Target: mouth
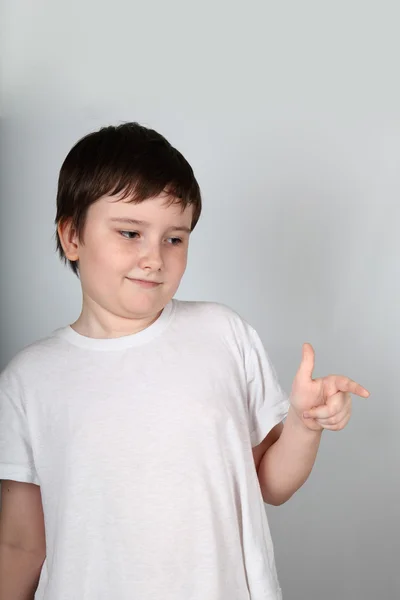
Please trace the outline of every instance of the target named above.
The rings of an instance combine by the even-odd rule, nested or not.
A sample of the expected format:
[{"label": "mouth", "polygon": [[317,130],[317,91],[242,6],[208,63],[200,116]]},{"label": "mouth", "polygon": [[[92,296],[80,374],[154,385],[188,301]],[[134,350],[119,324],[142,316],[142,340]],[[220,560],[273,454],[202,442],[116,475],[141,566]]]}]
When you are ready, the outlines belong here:
[{"label": "mouth", "polygon": [[149,289],[158,287],[162,283],[147,280],[135,279],[131,278],[127,278],[127,279],[140,287]]}]

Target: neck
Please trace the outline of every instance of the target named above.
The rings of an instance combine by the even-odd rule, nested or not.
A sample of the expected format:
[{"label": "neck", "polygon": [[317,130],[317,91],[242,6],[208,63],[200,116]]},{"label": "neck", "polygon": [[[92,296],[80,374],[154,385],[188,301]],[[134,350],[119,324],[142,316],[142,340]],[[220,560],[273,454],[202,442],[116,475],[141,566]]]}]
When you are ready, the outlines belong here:
[{"label": "neck", "polygon": [[131,318],[113,314],[98,306],[84,300],[81,313],[78,319],[70,325],[76,332],[86,337],[101,339],[106,339],[122,337],[138,333],[148,327],[158,319],[162,311],[156,312],[158,313],[135,318]]}]

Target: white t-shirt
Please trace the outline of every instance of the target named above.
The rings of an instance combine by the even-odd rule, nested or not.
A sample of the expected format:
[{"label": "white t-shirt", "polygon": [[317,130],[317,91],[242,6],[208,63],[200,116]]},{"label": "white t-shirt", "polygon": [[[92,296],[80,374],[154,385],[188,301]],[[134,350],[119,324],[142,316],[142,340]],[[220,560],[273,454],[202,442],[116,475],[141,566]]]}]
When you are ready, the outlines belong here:
[{"label": "white t-shirt", "polygon": [[289,404],[255,330],[230,309],[216,303],[171,301],[156,322],[137,334],[111,339],[95,339],[82,336],[68,326],[20,351],[0,376],[0,478],[40,484],[45,518],[47,554],[35,599],[48,600],[277,600],[281,598],[269,528],[251,449],[261,442],[271,429],[285,418]]}]

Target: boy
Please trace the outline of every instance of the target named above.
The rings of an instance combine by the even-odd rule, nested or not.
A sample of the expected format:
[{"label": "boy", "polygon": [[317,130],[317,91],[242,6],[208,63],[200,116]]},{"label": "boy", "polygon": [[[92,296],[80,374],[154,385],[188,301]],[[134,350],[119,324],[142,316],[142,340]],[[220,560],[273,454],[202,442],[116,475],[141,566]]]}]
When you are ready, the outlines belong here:
[{"label": "boy", "polygon": [[80,278],[83,299],[81,315],[75,322],[22,350],[7,366],[0,378],[0,476],[3,480],[0,528],[0,600],[26,600],[35,597],[42,600],[273,600],[281,599],[268,525],[263,502],[278,505],[289,499],[308,477],[314,463],[323,429],[342,429],[350,418],[351,392],[367,398],[369,392],[346,377],[334,376],[313,380],[314,351],[304,344],[302,361],[287,400],[255,330],[231,310],[215,303],[177,301],[173,299],[185,270],[190,234],[201,216],[201,193],[189,163],[160,134],[131,122],[120,126],[104,128],[80,140],[67,156],[60,172],[57,201],[57,245],[61,256]]}]

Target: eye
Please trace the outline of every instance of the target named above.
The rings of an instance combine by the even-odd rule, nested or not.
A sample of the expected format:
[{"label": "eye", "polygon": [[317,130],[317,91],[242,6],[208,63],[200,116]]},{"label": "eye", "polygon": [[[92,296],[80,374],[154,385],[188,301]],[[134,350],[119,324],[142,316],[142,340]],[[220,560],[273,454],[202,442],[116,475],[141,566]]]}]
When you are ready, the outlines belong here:
[{"label": "eye", "polygon": [[181,244],[182,243],[182,239],[173,237],[175,238],[168,238],[168,239],[171,244],[176,246]]},{"label": "eye", "polygon": [[120,235],[126,239],[134,239],[139,235],[138,232],[130,231],[119,231]]}]

